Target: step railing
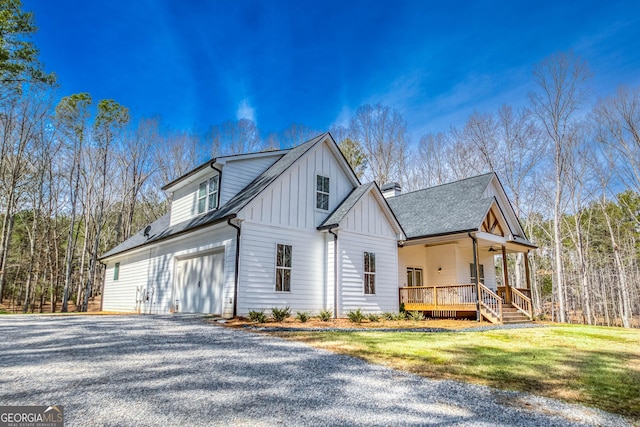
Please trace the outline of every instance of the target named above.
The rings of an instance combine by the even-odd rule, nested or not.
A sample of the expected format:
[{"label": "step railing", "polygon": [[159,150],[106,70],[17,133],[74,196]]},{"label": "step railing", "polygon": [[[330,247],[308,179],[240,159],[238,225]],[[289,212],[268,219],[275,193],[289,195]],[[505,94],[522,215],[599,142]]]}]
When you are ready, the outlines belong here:
[{"label": "step railing", "polygon": [[482,284],[479,284],[480,290],[480,303],[481,307],[495,317],[497,321],[502,321],[502,298],[488,288]]},{"label": "step railing", "polygon": [[527,316],[531,320],[533,319],[532,310],[532,300],[516,288],[511,288],[511,305],[517,309],[520,312]]}]

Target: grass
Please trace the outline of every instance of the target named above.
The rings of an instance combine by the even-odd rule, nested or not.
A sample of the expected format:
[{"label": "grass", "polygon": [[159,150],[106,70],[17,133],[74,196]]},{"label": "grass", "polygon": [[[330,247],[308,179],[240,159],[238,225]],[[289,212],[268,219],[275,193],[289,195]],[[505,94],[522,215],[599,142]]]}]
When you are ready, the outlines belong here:
[{"label": "grass", "polygon": [[628,417],[636,423],[640,422],[640,331],[617,328],[593,327],[578,325],[554,325],[542,328],[499,330],[479,332],[423,333],[397,332],[310,332],[278,333],[283,337],[302,341],[314,346],[349,355],[432,378],[460,380],[505,389],[522,391],[595,407]]}]

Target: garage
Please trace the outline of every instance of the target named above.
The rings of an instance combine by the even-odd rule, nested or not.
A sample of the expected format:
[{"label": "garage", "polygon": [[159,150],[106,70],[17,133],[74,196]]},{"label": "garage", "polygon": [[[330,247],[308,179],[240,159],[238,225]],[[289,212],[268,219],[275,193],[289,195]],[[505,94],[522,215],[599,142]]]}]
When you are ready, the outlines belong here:
[{"label": "garage", "polygon": [[224,271],[224,251],[216,251],[184,258],[176,259],[176,269],[173,304],[175,312],[190,313],[203,313],[222,314]]}]

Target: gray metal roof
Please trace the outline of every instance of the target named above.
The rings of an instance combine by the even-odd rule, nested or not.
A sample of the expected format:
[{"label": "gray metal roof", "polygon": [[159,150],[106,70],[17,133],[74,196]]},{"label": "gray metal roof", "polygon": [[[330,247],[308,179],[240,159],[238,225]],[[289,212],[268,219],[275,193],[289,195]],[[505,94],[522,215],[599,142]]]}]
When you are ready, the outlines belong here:
[{"label": "gray metal roof", "polygon": [[323,222],[317,229],[325,229],[333,226],[337,226],[344,218],[360,199],[371,187],[375,185],[375,183],[369,183],[367,184],[363,184],[355,188],[347,197]]},{"label": "gray metal roof", "polygon": [[482,175],[389,198],[387,201],[403,229],[408,239],[447,234],[478,229],[494,200],[493,198],[482,198],[483,193],[495,175],[492,173]]},{"label": "gray metal roof", "polygon": [[313,146],[325,137],[328,133],[324,133],[290,150],[270,167],[220,208],[169,227],[170,216],[169,212],[152,224],[149,239],[144,236],[142,229],[130,238],[101,256],[102,259],[161,240],[201,227],[225,221],[236,216],[238,212],[259,194],[297,160]]}]

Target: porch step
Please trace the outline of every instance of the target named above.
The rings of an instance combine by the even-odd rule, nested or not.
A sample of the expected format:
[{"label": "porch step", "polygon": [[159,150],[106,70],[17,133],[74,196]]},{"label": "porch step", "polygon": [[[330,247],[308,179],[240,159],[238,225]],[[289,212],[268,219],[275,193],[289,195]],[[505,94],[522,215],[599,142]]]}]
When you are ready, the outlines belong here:
[{"label": "porch step", "polygon": [[503,306],[503,313],[502,320],[503,324],[531,323],[530,319],[515,308],[513,307],[509,307]]}]

